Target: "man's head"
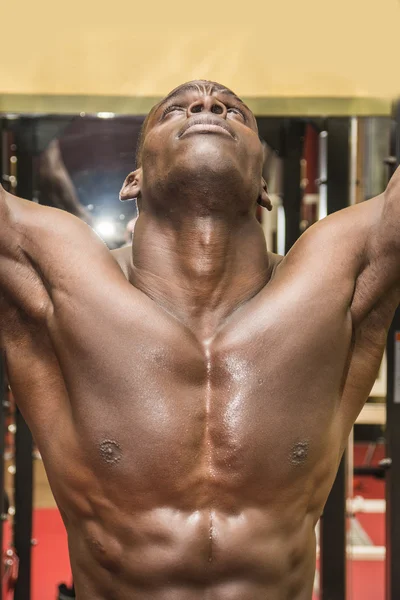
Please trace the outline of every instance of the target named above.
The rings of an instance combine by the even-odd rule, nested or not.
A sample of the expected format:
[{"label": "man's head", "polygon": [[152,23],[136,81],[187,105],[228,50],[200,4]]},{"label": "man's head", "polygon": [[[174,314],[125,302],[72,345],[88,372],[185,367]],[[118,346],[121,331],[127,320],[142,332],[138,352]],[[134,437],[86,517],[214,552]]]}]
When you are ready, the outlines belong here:
[{"label": "man's head", "polygon": [[127,177],[120,195],[122,200],[136,198],[153,209],[172,212],[186,209],[206,212],[213,210],[247,212],[256,206],[256,201],[270,209],[265,182],[262,177],[263,149],[258,136],[257,124],[253,114],[243,102],[229,89],[219,84],[207,81],[192,81],[176,88],[151,110],[143,125],[139,142],[137,158],[137,169]]}]

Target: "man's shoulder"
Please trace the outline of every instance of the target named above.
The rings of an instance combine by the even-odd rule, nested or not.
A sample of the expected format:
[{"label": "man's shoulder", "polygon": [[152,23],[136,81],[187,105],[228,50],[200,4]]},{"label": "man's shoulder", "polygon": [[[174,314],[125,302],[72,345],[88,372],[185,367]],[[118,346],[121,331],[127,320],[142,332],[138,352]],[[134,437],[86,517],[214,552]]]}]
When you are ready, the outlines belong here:
[{"label": "man's shoulder", "polygon": [[82,229],[87,227],[83,221],[77,217],[64,210],[48,206],[41,205],[34,201],[27,200],[23,198],[10,194],[6,192],[6,204],[15,224],[22,227],[26,226],[35,228],[38,227],[44,227],[48,229],[61,228],[65,227]]},{"label": "man's shoulder", "polygon": [[[105,244],[93,230],[79,218],[61,210],[36,204],[6,193],[9,214],[9,225],[5,226],[3,238],[7,238],[0,249],[0,260],[3,255],[9,259],[0,261],[0,286],[15,302],[20,301],[26,311],[26,306],[48,305],[55,289],[63,290],[73,293],[84,285],[93,288],[98,282],[107,277],[114,278],[121,275]],[[11,262],[19,265],[19,269],[10,269]],[[41,297],[45,302],[39,303]]]},{"label": "man's shoulder", "polygon": [[342,270],[346,266],[357,273],[365,256],[365,245],[372,220],[370,216],[372,206],[362,202],[366,206],[354,205],[331,214],[312,225],[301,235],[288,254],[289,261],[307,260],[310,267],[314,264],[324,264],[335,269],[335,265]]},{"label": "man's shoulder", "polygon": [[[0,214],[4,225],[12,234],[13,246],[19,246],[37,242],[38,246],[51,240],[55,243],[57,238],[68,237],[71,241],[71,234],[79,237],[87,235],[90,229],[82,220],[67,212],[56,208],[41,205],[37,203],[6,192],[3,188],[0,188]],[[8,233],[3,231],[4,236]]]}]

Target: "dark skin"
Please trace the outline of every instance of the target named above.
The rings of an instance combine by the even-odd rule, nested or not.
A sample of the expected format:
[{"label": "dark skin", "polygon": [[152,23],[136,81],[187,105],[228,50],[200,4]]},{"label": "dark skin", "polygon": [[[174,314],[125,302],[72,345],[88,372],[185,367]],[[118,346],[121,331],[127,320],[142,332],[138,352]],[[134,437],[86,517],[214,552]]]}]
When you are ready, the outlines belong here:
[{"label": "dark skin", "polygon": [[[194,82],[150,113],[140,154],[141,167],[127,177],[120,198],[138,198],[139,212],[132,248],[111,254],[86,224],[67,214],[0,193],[0,332],[11,386],[21,409],[34,434],[67,529],[78,600],[311,600],[315,565],[315,526],[331,488],[349,432],[369,393],[377,373],[391,317],[399,301],[400,251],[399,216],[400,173],[396,174],[384,195],[330,216],[308,230],[284,259],[268,252],[255,213],[257,203],[270,207],[262,176],[262,150],[253,116],[232,93],[206,82]],[[201,122],[182,134],[198,118]]]}]

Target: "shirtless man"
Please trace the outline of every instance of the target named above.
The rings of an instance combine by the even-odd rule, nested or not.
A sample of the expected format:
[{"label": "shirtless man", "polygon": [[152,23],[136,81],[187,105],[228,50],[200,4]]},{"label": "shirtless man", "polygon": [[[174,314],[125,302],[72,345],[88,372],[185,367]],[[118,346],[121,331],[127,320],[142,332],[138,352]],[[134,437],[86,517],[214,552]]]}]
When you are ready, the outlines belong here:
[{"label": "shirtless man", "polygon": [[336,213],[308,229],[285,258],[267,252],[264,235],[255,217],[257,202],[270,207],[265,184],[261,176],[263,154],[253,114],[230,90],[203,80],[180,86],[152,110],[144,126],[138,169],[126,178],[120,199],[138,198],[139,213],[131,252],[118,253],[118,262],[88,226],[73,216],[0,193],[0,236],[1,340],[12,390],[39,446],[54,494],[66,525],[77,600],[307,600],[311,599],[316,555],[315,526],[331,488],[349,432],[375,380],[391,319],[400,297],[400,175],[396,174],[384,195]]}]

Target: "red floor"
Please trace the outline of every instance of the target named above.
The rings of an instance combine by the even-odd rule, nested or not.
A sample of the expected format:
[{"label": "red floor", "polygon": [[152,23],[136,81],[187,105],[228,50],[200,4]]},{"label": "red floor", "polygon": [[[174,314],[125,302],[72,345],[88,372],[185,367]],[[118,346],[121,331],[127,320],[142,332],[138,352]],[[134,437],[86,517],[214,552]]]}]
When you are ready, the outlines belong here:
[{"label": "red floor", "polygon": [[71,577],[68,554],[67,539],[64,526],[58,511],[54,509],[41,509],[34,512],[33,534],[38,543],[33,549],[32,558],[32,600],[55,600],[57,597],[57,585],[62,582],[70,583]]},{"label": "red floor", "polygon": [[[37,542],[32,551],[32,600],[56,600],[58,592],[58,583],[65,582],[69,585],[71,581],[66,532],[58,510],[54,509],[41,509],[34,511],[33,520],[33,537]],[[10,525],[6,522],[4,530],[4,539],[6,548],[10,540]],[[12,594],[8,594],[7,600],[12,599]]]}]

